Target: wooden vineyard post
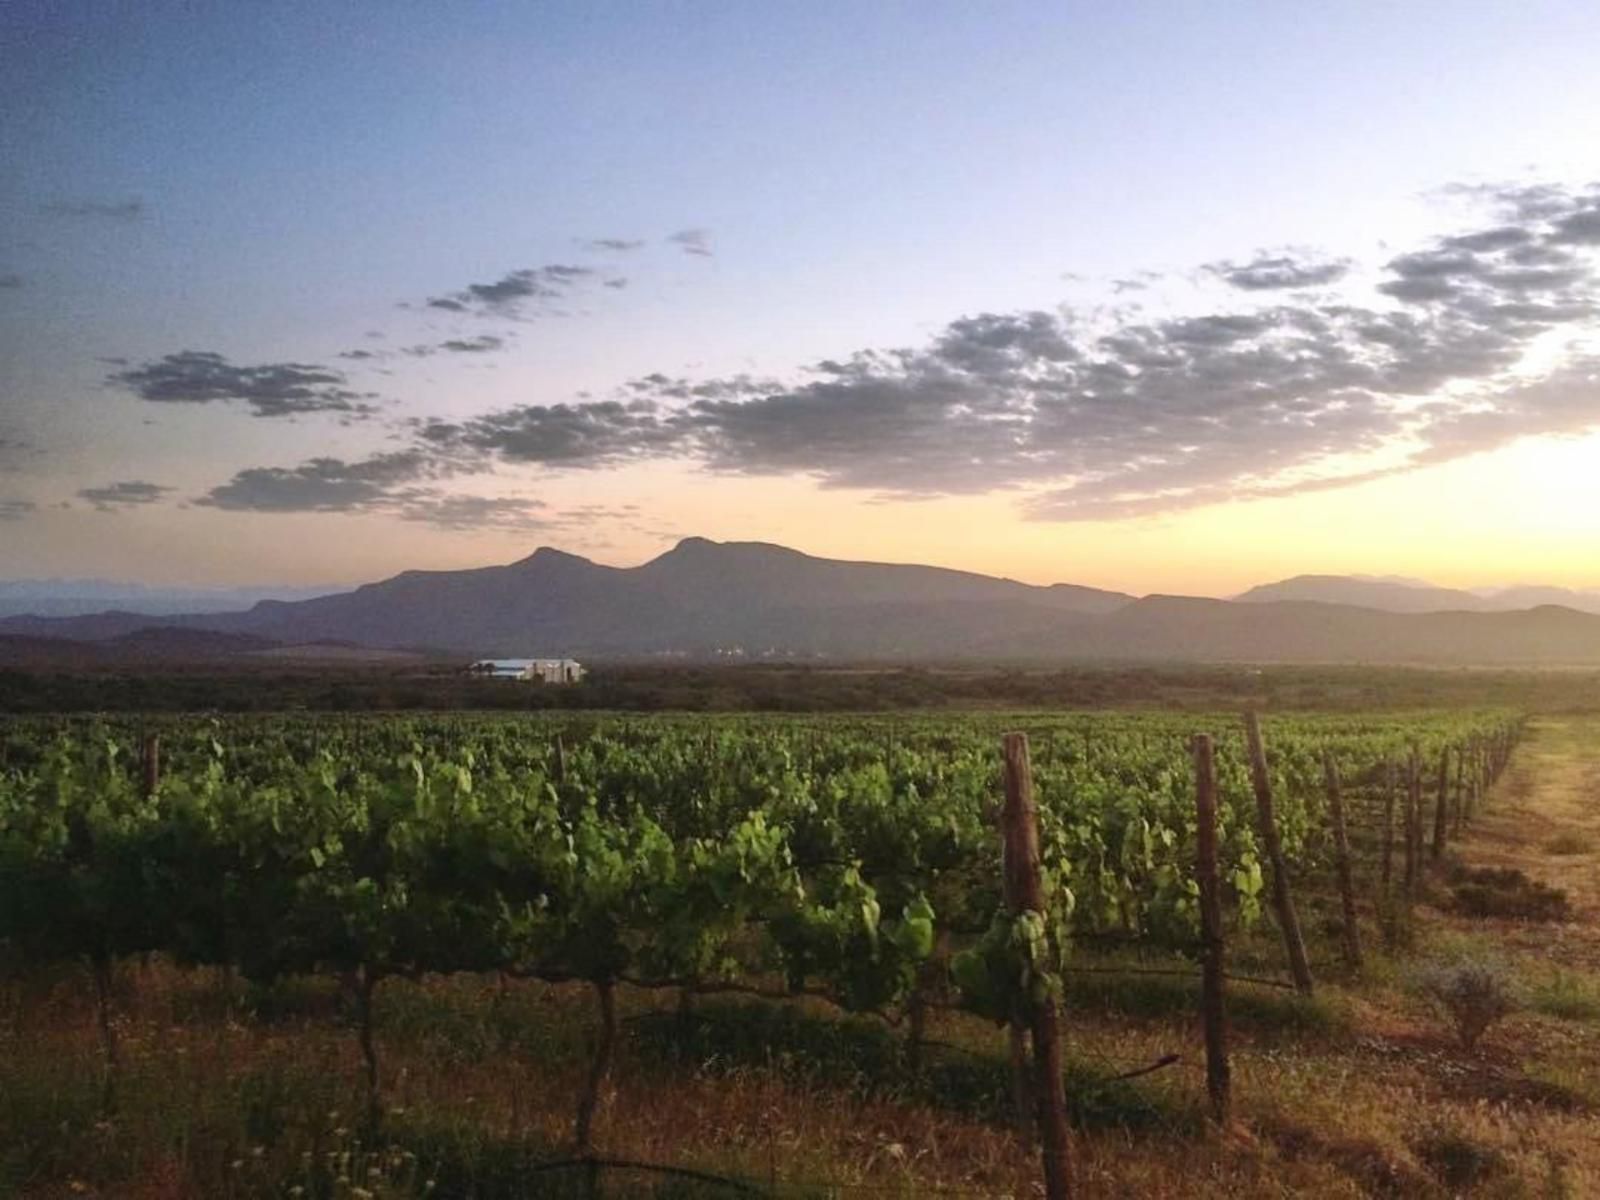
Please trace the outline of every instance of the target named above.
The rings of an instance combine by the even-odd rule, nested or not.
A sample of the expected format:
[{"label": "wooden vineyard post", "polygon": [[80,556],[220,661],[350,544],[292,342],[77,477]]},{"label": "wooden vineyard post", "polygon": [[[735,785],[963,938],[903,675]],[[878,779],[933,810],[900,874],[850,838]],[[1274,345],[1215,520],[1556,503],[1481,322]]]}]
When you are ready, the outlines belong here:
[{"label": "wooden vineyard post", "polygon": [[1456,753],[1456,767],[1452,806],[1453,836],[1459,838],[1463,830],[1465,818],[1465,790],[1467,755],[1464,747],[1458,746]]},{"label": "wooden vineyard post", "polygon": [[618,1024],[616,1012],[614,982],[610,979],[600,979],[592,982],[600,1008],[600,1022],[589,1070],[576,1117],[574,1139],[578,1155],[591,1156],[594,1148],[593,1134],[595,1119],[611,1070],[617,1038]]},{"label": "wooden vineyard post", "polygon": [[1230,1107],[1230,1075],[1224,987],[1224,942],[1222,926],[1221,891],[1217,866],[1216,814],[1217,806],[1213,740],[1208,734],[1194,737],[1192,747],[1196,773],[1197,873],[1202,931],[1202,1009],[1207,1065],[1207,1088],[1213,1118],[1220,1127],[1227,1123]]},{"label": "wooden vineyard post", "polygon": [[1385,783],[1384,816],[1381,857],[1381,881],[1383,889],[1387,894],[1392,882],[1393,832],[1396,785],[1396,769],[1392,759],[1385,759]]},{"label": "wooden vineyard post", "polygon": [[1449,774],[1450,752],[1447,745],[1441,753],[1434,813],[1434,824],[1431,848],[1431,859],[1437,863],[1443,856],[1447,834],[1447,804],[1449,785]]},{"label": "wooden vineyard post", "polygon": [[556,783],[563,784],[567,781],[567,754],[562,736],[558,733],[555,739],[555,753]]},{"label": "wooden vineyard post", "polygon": [[1407,793],[1405,817],[1405,894],[1409,900],[1415,893],[1420,863],[1419,813],[1421,802],[1421,764],[1417,748],[1413,746],[1408,764]]},{"label": "wooden vineyard post", "polygon": [[1290,892],[1287,868],[1274,815],[1270,778],[1257,715],[1252,711],[1245,714],[1252,780],[1261,830],[1272,870],[1273,902],[1284,940],[1292,978],[1297,991],[1309,995],[1313,990],[1313,983],[1301,930]]},{"label": "wooden vineyard post", "polygon": [[1019,1143],[1026,1149],[1031,1148],[1035,1141],[1033,1089],[1028,1064],[1028,1028],[1020,1009],[1011,1014],[1008,1024],[1008,1052],[1011,1077],[1012,1103]]},{"label": "wooden vineyard post", "polygon": [[1336,868],[1341,899],[1343,928],[1342,943],[1347,966],[1354,970],[1360,970],[1363,963],[1349,844],[1340,777],[1337,764],[1331,751],[1324,750],[1324,770],[1335,844]]},{"label": "wooden vineyard post", "polygon": [[1481,745],[1474,745],[1474,764],[1469,801],[1469,817],[1475,816],[1481,807],[1484,799],[1484,785],[1482,749]]},{"label": "wooden vineyard post", "polygon": [[[1043,915],[1047,911],[1041,881],[1037,823],[1026,734],[1004,734],[1005,802],[1002,818],[1004,889],[1009,912],[1015,917],[1029,911]],[[1035,1096],[1041,1135],[1044,1180],[1047,1200],[1063,1200],[1071,1194],[1069,1149],[1061,1055],[1059,1010],[1056,996],[1048,994],[1031,1008],[1031,1029],[1035,1071]]]},{"label": "wooden vineyard post", "polygon": [[1473,788],[1471,798],[1471,813],[1475,816],[1482,806],[1485,798],[1488,785],[1487,770],[1487,742],[1480,738],[1475,745]]},{"label": "wooden vineyard post", "polygon": [[160,776],[160,735],[150,734],[144,739],[141,755],[142,779],[142,796],[147,799],[153,796],[158,789]]}]

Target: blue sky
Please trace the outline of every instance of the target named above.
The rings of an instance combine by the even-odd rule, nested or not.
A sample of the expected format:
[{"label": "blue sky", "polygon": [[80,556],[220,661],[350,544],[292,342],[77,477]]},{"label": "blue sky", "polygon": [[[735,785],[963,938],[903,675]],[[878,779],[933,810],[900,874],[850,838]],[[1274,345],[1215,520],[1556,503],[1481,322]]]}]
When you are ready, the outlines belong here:
[{"label": "blue sky", "polygon": [[[633,562],[682,533],[795,540],[817,552],[934,560],[1037,578],[1206,591],[1269,573],[1287,549],[1270,540],[1308,518],[1350,523],[1384,486],[1430,494],[1478,485],[1422,469],[1304,497],[1237,470],[1208,474],[1202,504],[1123,506],[1104,518],[1042,519],[1028,492],[1104,473],[1107,460],[1020,473],[996,459],[993,489],[956,481],[948,456],[919,450],[875,473],[813,422],[808,445],[733,455],[728,424],[596,455],[507,455],[501,443],[386,477],[384,497],[346,480],[305,508],[217,503],[217,491],[246,472],[407,452],[421,426],[613,397],[633,378],[758,379],[741,401],[799,393],[807,364],[927,344],[965,315],[1067,311],[1102,333],[1164,315],[1237,309],[1197,268],[1285,248],[1327,262],[1350,260],[1342,286],[1371,285],[1395,256],[1495,222],[1494,196],[1466,201],[1450,185],[1562,185],[1579,215],[1600,172],[1600,10],[1592,4],[1047,4],[137,5],[10,3],[0,16],[0,372],[0,538],[11,545],[3,575],[94,574],[201,583],[359,579],[408,567],[499,561],[546,541]],[[118,375],[187,351],[219,355],[229,367],[292,363],[342,374],[338,389],[375,411],[256,417],[238,396],[164,403]],[[1467,580],[1467,561],[1414,562],[1438,537],[1431,521],[1404,536],[1330,539],[1325,561]],[[458,313],[428,303],[550,265],[593,272],[536,304]],[[1545,370],[1568,363],[1594,323],[1583,307],[1515,346]],[[1352,440],[1350,470],[1331,440],[1284,466],[1363,477],[1388,461],[1370,437]],[[1565,542],[1530,562],[1482,563],[1480,583],[1517,569],[1590,584]],[[1533,368],[1501,361],[1439,380],[1441,388],[1502,386]],[[1591,429],[1565,403],[1562,421],[1518,425],[1570,447]],[[104,500],[104,487],[137,481],[163,489],[138,500]],[[1187,465],[1155,485],[1162,496],[1198,477]],[[483,336],[499,340],[491,353],[439,350]],[[1204,534],[1210,567],[1174,552]]]}]

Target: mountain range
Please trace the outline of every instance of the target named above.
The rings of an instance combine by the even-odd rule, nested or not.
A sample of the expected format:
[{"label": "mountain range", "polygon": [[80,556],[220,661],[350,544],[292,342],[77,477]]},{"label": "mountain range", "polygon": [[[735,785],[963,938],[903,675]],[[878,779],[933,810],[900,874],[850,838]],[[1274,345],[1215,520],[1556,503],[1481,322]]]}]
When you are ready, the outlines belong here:
[{"label": "mountain range", "polygon": [[458,656],[571,655],[594,658],[775,658],[844,660],[1041,662],[1086,661],[1403,662],[1466,664],[1600,664],[1600,614],[1551,604],[1516,609],[1515,600],[1392,580],[1310,575],[1254,589],[1233,600],[1128,594],[1067,584],[1042,586],[945,568],[823,559],[769,543],[726,543],[691,537],[640,567],[616,568],[547,547],[509,565],[451,571],[410,571],[346,592],[298,600],[265,599],[242,611],[153,615],[114,610],[79,616],[14,616],[0,620],[0,640],[38,645],[39,638],[150,648],[155,627],[176,647],[187,632],[252,655],[309,643],[429,651]]},{"label": "mountain range", "polygon": [[155,587],[144,584],[93,579],[44,579],[36,580],[0,580],[0,617],[19,615],[71,616],[94,614],[112,609],[157,615],[234,611],[252,606],[263,599],[300,600],[341,590],[334,587],[280,587],[266,586],[225,588]]},{"label": "mountain range", "polygon": [[1600,615],[1600,591],[1583,591],[1549,586],[1523,585],[1499,589],[1467,590],[1438,587],[1421,581],[1371,578],[1363,576],[1304,575],[1252,588],[1234,599],[1246,602],[1308,601],[1352,605],[1392,612],[1499,612],[1523,610],[1544,605],[1555,605]]}]

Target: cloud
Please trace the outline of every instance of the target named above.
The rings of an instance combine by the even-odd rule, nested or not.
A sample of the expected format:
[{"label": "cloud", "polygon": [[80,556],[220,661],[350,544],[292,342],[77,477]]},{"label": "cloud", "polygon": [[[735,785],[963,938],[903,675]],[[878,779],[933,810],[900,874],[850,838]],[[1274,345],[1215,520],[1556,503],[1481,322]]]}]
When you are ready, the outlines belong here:
[{"label": "cloud", "polygon": [[521,319],[531,306],[545,305],[563,298],[575,287],[597,275],[596,269],[577,265],[549,264],[541,267],[513,270],[494,282],[469,284],[464,289],[427,300],[428,307],[455,313]]},{"label": "cloud", "polygon": [[0,275],[0,290],[10,290],[19,289],[24,286],[25,282],[22,276],[14,273],[5,273]]},{"label": "cloud", "polygon": [[0,498],[0,521],[12,521],[19,520],[37,511],[37,504],[31,500],[11,498]]},{"label": "cloud", "polygon": [[447,530],[509,529],[526,530],[548,527],[550,523],[544,502],[516,497],[489,497],[467,494],[449,494],[425,491],[398,502],[395,514],[404,520],[431,524]]},{"label": "cloud", "polygon": [[586,249],[596,252],[629,253],[643,248],[646,243],[643,239],[638,240],[612,237],[583,240],[580,244]]},{"label": "cloud", "polygon": [[1242,263],[1224,260],[1205,264],[1203,270],[1218,277],[1233,287],[1248,291],[1300,289],[1331,284],[1346,276],[1352,264],[1349,259],[1322,259],[1296,251],[1284,251],[1278,253],[1260,252],[1253,259]]},{"label": "cloud", "polygon": [[1421,430],[1426,444],[1413,457],[1418,465],[1430,465],[1482,453],[1533,436],[1579,436],[1600,428],[1600,354],[1576,358],[1546,376],[1490,393],[1461,397],[1452,402],[1436,402],[1423,408]]},{"label": "cloud", "polygon": [[22,438],[10,432],[0,433],[0,470],[9,470],[14,462],[34,450],[33,446]]},{"label": "cloud", "polygon": [[612,465],[620,461],[671,452],[683,433],[666,419],[655,402],[593,401],[576,404],[522,405],[459,422],[433,420],[422,423],[418,430],[421,442],[439,452],[474,457],[496,457],[513,463],[533,463],[555,467],[594,467]]},{"label": "cloud", "polygon": [[78,497],[92,504],[95,509],[106,512],[155,503],[174,489],[142,481],[124,481],[98,487],[84,488],[77,492]]},{"label": "cloud", "polygon": [[297,512],[348,512],[390,507],[403,498],[405,488],[441,472],[436,460],[418,450],[385,452],[352,462],[333,457],[317,457],[293,468],[255,467],[238,471],[230,481],[213,488],[195,502],[199,505],[232,511],[288,513]]},{"label": "cloud", "polygon": [[135,198],[122,200],[104,200],[88,199],[50,202],[40,206],[40,211],[54,217],[127,222],[137,221],[145,214],[145,206],[142,200]]},{"label": "cloud", "polygon": [[[979,313],[952,321],[919,346],[863,349],[780,380],[735,376],[696,380],[656,373],[624,382],[615,400],[516,406],[464,420],[419,425],[421,444],[462,458],[577,469],[676,456],[720,473],[809,476],[820,484],[904,497],[1014,491],[1025,514],[1049,520],[1106,520],[1353,486],[1527,437],[1600,430],[1600,403],[1591,362],[1570,356],[1529,380],[1530,349],[1550,346],[1550,334],[1600,336],[1600,276],[1582,238],[1596,195],[1548,187],[1489,190],[1472,195],[1491,219],[1429,240],[1379,263],[1377,289],[1363,297],[1348,287],[1349,264],[1296,251],[1206,266],[1242,294],[1209,310],[1155,318],[1129,311]],[[1307,282],[1346,287],[1339,296],[1298,290]]]},{"label": "cloud", "polygon": [[134,393],[143,400],[162,403],[203,403],[239,401],[249,405],[254,416],[271,418],[326,412],[361,418],[376,412],[371,393],[359,393],[348,388],[343,374],[330,368],[293,362],[236,367],[218,353],[186,350],[109,375],[106,382]]},{"label": "cloud", "polygon": [[436,482],[457,472],[449,461],[418,450],[385,452],[354,461],[322,456],[290,468],[258,467],[243,470],[196,501],[198,505],[230,511],[272,514],[307,513],[377,514],[451,530],[490,529],[532,529],[549,524],[542,501],[524,497],[489,497],[443,491]]},{"label": "cloud", "polygon": [[666,241],[677,246],[684,254],[701,257],[713,257],[710,231],[702,228],[687,228],[669,235]]},{"label": "cloud", "polygon": [[483,335],[475,337],[447,340],[439,344],[437,348],[442,351],[456,353],[487,353],[497,351],[504,348],[506,344],[505,339],[492,335]]}]

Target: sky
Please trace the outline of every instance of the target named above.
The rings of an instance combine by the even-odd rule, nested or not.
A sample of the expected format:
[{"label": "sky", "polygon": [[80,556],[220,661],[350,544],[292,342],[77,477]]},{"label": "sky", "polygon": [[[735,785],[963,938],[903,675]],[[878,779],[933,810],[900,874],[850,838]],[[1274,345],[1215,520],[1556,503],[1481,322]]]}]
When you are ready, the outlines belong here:
[{"label": "sky", "polygon": [[622,566],[647,560],[684,536],[773,541],[825,556],[933,563],[1035,581],[1217,596],[1301,572],[1401,575],[1451,585],[1600,585],[1600,14],[1591,0],[1508,3],[772,3],[414,4],[12,3],[0,7],[0,578],[103,577],[169,585],[334,584],[511,561],[546,543]]}]

